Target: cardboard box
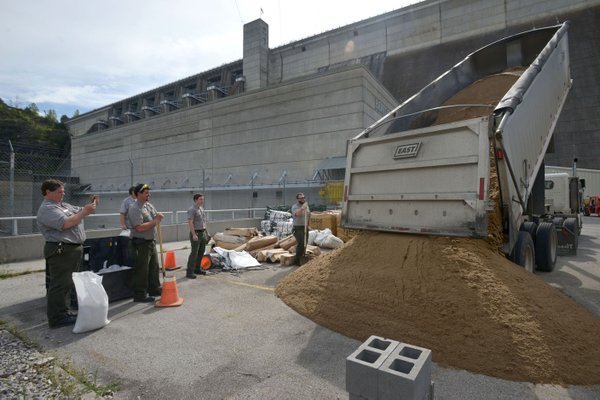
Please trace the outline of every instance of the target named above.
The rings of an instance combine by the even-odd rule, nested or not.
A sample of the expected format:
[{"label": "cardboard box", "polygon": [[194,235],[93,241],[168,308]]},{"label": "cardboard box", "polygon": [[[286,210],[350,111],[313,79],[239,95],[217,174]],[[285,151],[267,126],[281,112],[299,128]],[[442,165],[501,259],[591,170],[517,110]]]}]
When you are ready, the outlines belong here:
[{"label": "cardboard box", "polygon": [[326,229],[330,229],[332,233],[337,236],[337,223],[336,216],[331,212],[311,212],[310,223],[310,227],[313,229],[322,230]]}]

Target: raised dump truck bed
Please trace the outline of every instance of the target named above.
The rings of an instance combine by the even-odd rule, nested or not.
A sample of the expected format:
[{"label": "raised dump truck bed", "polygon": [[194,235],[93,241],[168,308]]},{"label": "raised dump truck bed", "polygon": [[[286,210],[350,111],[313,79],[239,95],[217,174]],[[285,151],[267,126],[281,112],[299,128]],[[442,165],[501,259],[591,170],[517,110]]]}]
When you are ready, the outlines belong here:
[{"label": "raised dump truck bed", "polygon": [[[560,25],[529,31],[508,37],[477,50],[353,139],[348,144],[342,224],[349,228],[445,235],[488,237],[488,211],[498,207],[502,210],[506,253],[510,254],[517,243],[522,224],[528,219],[527,211],[535,208],[534,184],[539,173],[543,177],[543,160],[558,118],[571,85],[568,45],[568,22]],[[490,183],[497,177],[498,186],[490,192]],[[543,183],[540,209],[543,214]]]}]

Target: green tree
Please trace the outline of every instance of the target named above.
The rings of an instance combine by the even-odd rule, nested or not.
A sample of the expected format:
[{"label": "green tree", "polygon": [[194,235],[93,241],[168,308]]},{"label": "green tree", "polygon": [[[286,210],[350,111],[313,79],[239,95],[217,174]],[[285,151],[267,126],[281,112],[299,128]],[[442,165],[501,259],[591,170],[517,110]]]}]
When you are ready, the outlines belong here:
[{"label": "green tree", "polygon": [[34,103],[32,101],[29,106],[24,109],[27,111],[28,111],[34,115],[39,115],[39,110],[38,106]]},{"label": "green tree", "polygon": [[51,109],[46,111],[45,112],[45,118],[50,122],[56,123],[58,122],[58,118],[55,110]]},{"label": "green tree", "polygon": [[81,114],[80,113],[78,109],[76,109],[73,114],[72,117],[73,118],[77,117]]}]

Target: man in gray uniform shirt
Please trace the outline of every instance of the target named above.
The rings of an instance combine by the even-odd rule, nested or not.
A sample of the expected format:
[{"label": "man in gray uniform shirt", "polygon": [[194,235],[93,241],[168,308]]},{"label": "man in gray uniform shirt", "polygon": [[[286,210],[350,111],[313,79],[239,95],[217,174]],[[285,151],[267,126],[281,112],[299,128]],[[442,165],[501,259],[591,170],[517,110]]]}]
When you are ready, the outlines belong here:
[{"label": "man in gray uniform shirt", "polygon": [[153,205],[148,201],[150,196],[150,187],[146,184],[138,184],[134,190],[137,200],[130,207],[128,211],[128,219],[131,226],[132,246],[134,254],[134,302],[153,302],[156,296],[161,296],[161,290],[159,276],[159,267],[155,239],[156,231],[155,227],[163,220],[163,214],[157,212]]},{"label": "man in gray uniform shirt", "polygon": [[188,209],[187,214],[188,227],[190,232],[189,236],[191,244],[191,251],[188,259],[186,277],[190,279],[196,279],[195,271],[206,274],[200,267],[200,262],[203,255],[207,243],[206,218],[203,206],[204,204],[204,195],[199,193],[193,195],[194,205]]},{"label": "man in gray uniform shirt", "polygon": [[301,267],[306,250],[306,246],[308,239],[308,232],[310,225],[310,211],[304,193],[300,192],[296,194],[297,202],[292,205],[291,210],[293,218],[293,234],[297,242],[296,251],[294,259],[294,264]]},{"label": "man in gray uniform shirt", "polygon": [[44,251],[49,277],[49,282],[47,296],[47,315],[49,327],[55,328],[76,323],[76,317],[69,314],[69,291],[73,288],[72,273],[79,271],[83,252],[83,244],[86,238],[83,223],[85,217],[95,212],[99,200],[97,196],[92,197],[92,201],[83,207],[74,206],[62,201],[65,193],[63,182],[53,179],[42,182],[41,191],[44,199],[37,213],[37,224],[45,242]]}]

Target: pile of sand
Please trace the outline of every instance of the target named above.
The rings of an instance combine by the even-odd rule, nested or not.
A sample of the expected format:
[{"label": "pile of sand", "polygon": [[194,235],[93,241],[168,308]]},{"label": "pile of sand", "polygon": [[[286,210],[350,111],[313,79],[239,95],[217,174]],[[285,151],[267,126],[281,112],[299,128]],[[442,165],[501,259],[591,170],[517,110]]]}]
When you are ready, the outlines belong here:
[{"label": "pile of sand", "polygon": [[434,361],[440,364],[509,380],[543,383],[588,385],[600,383],[600,319],[536,276],[525,271],[497,253],[497,249],[483,240],[370,232],[363,232],[339,249],[312,260],[286,277],[276,288],[276,295],[294,310],[321,325],[349,337],[364,341],[372,334],[432,349]]}]

